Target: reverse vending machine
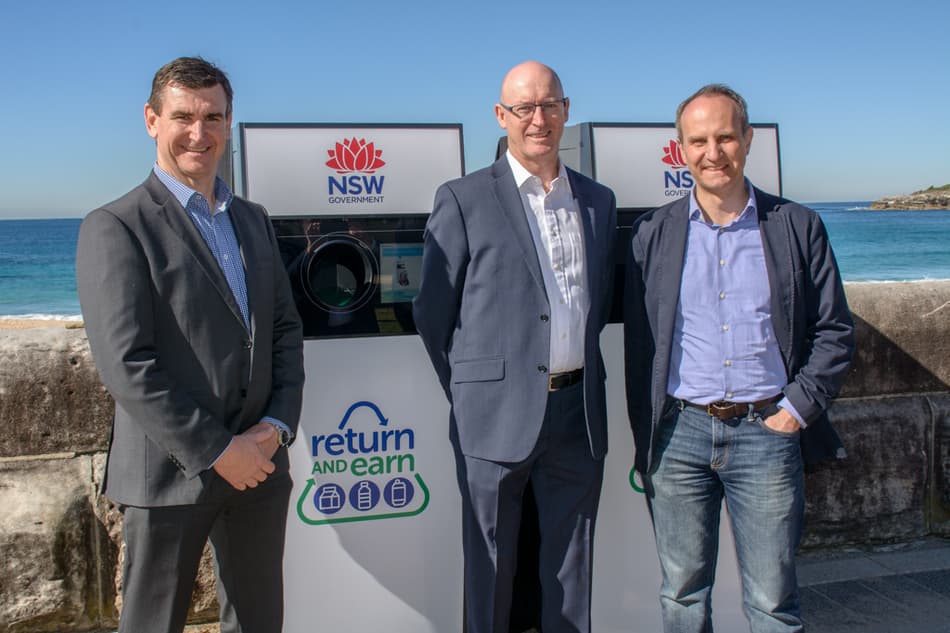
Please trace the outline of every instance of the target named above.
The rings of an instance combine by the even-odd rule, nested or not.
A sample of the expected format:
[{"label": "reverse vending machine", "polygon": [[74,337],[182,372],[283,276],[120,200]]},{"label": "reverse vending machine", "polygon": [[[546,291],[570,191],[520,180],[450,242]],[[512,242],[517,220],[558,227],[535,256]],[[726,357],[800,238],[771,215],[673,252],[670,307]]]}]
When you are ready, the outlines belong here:
[{"label": "reverse vending machine", "polygon": [[238,182],[243,195],[268,208],[304,326],[306,383],[298,437],[289,450],[293,484],[285,555],[285,633],[320,631],[385,631],[389,633],[449,633],[462,630],[462,567],[460,511],[453,454],[448,439],[448,404],[412,322],[411,301],[418,289],[424,226],[438,185],[463,173],[461,125],[257,124],[239,125]]},{"label": "reverse vending machine", "polygon": [[[618,198],[618,265],[611,320],[600,337],[607,373],[608,438],[609,444],[595,539],[592,628],[599,633],[662,631],[658,593],[661,580],[652,527],[638,477],[632,472],[634,445],[625,405],[622,316],[623,263],[633,221],[642,213],[688,194],[694,182],[677,148],[674,124],[582,123],[565,129],[559,153],[565,164],[611,188]],[[724,515],[721,527],[719,559],[713,597],[713,617],[716,630],[729,631],[749,629],[742,611],[738,573],[729,523]],[[777,124],[754,124],[753,140],[745,171],[751,182],[768,193],[782,195]]]}]

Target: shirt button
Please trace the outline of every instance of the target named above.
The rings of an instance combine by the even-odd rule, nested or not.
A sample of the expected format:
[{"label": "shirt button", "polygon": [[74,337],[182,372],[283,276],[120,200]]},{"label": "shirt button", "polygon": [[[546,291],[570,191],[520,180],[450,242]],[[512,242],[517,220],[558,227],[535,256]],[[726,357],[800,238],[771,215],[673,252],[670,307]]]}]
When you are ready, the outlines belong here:
[{"label": "shirt button", "polygon": [[720,299],[724,299],[726,297],[726,293],[724,292],[720,292],[719,297]]},{"label": "shirt button", "polygon": [[730,360],[726,360],[724,363],[725,366],[727,367],[731,367],[732,363],[732,361]]},{"label": "shirt button", "polygon": [[538,365],[537,368],[540,373],[547,373],[548,369],[545,365]]},{"label": "shirt button", "polygon": [[727,325],[722,325],[722,331],[724,331],[724,332],[729,330],[729,326]]},{"label": "shirt button", "polygon": [[725,261],[724,259],[720,259],[719,262],[720,267],[726,266],[725,265]]},{"label": "shirt button", "polygon": [[245,349],[251,349],[252,347],[252,341],[250,340],[245,340],[243,345]]},{"label": "shirt button", "polygon": [[726,398],[732,398],[734,394],[733,392],[728,392],[725,394]]}]

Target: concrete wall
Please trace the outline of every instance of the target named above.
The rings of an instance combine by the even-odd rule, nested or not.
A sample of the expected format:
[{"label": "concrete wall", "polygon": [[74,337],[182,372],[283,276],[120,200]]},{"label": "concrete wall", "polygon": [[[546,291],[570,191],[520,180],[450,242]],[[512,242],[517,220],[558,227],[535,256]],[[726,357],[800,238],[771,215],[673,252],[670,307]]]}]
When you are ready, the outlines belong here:
[{"label": "concrete wall", "polygon": [[[99,382],[82,329],[49,328],[19,331],[0,331],[0,595],[0,632],[57,632],[107,629],[116,625],[120,596],[122,550],[119,512],[96,492],[108,442],[113,403]],[[807,519],[804,546],[809,549],[906,541],[929,535],[950,536],[950,281],[848,285],[848,298],[857,321],[858,352],[847,383],[830,414],[848,449],[849,459],[820,467],[807,474]],[[194,633],[214,629],[217,616],[213,573],[207,551],[190,616]]]}]

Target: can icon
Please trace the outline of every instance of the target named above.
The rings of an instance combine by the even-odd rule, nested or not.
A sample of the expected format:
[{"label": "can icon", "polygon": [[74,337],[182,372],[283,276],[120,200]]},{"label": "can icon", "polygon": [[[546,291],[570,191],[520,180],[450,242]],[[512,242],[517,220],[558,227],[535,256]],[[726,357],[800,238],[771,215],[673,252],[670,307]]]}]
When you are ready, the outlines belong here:
[{"label": "can icon", "polygon": [[394,508],[403,508],[411,503],[415,492],[415,488],[410,480],[402,477],[395,477],[385,485],[384,496],[387,503]]}]

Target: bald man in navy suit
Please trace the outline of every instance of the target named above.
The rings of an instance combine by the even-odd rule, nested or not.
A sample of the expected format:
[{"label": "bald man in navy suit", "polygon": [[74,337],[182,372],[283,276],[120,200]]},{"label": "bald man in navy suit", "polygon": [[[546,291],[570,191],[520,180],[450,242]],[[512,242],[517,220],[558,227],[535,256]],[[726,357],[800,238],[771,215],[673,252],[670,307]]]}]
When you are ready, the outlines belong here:
[{"label": "bald man in navy suit", "polygon": [[570,104],[555,72],[543,64],[528,61],[513,68],[504,79],[494,113],[507,134],[508,152],[491,166],[441,186],[426,231],[421,288],[414,302],[414,319],[451,406],[450,434],[456,453],[462,502],[467,633],[507,633],[523,493],[531,485],[537,504],[541,534],[539,571],[542,589],[542,629],[546,633],[589,632],[593,536],[607,443],[603,362],[598,337],[607,320],[611,298],[616,205],[612,191],[565,167],[557,155]]}]

